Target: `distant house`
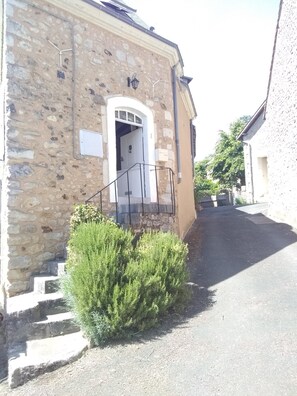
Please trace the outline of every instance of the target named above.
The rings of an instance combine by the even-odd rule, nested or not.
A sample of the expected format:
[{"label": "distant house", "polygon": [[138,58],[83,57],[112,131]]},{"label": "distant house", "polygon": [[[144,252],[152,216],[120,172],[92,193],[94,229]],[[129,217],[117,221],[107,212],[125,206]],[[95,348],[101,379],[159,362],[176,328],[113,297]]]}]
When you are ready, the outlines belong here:
[{"label": "distant house", "polygon": [[262,104],[240,135],[244,145],[247,187],[247,191],[250,202],[259,202],[264,201],[268,202],[269,214],[275,218],[297,227],[297,184],[296,180],[297,170],[297,35],[297,3],[293,0],[281,0],[270,73],[267,97],[266,101]]},{"label": "distant house", "polygon": [[1,121],[2,196],[1,227],[2,240],[1,253],[1,285],[8,297],[30,290],[30,277],[46,270],[46,261],[64,256],[68,233],[68,222],[74,204],[84,202],[101,190],[90,202],[94,202],[118,221],[143,229],[158,229],[172,231],[183,237],[195,219],[193,188],[194,127],[192,123],[196,113],[189,86],[190,78],[184,76],[182,58],[177,45],[158,35],[138,18],[136,11],[121,1],[63,0],[5,0],[1,11],[1,98],[4,103]]},{"label": "distant house", "polygon": [[246,185],[246,197],[249,203],[260,202],[266,202],[268,199],[268,190],[267,167],[267,146],[257,142],[259,136],[258,132],[264,122],[264,114],[266,101],[264,101],[242,131],[239,138],[244,142],[245,179]]}]

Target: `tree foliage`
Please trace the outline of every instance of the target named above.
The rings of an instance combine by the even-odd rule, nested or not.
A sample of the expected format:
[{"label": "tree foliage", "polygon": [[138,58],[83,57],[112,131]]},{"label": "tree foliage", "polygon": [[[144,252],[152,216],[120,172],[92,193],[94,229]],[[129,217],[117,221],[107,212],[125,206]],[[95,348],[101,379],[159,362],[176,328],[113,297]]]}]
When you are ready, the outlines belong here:
[{"label": "tree foliage", "polygon": [[241,117],[230,125],[230,134],[220,130],[219,140],[216,145],[214,154],[208,166],[213,180],[218,180],[221,186],[227,188],[231,188],[239,183],[242,186],[245,182],[244,167],[243,146],[242,142],[236,139],[246,125],[250,118],[248,115]]},{"label": "tree foliage", "polygon": [[209,164],[213,157],[210,156],[203,160],[196,163],[195,166],[195,196],[198,201],[202,198],[207,196],[214,195],[218,193],[220,189],[219,183],[212,180],[208,177],[209,169]]}]

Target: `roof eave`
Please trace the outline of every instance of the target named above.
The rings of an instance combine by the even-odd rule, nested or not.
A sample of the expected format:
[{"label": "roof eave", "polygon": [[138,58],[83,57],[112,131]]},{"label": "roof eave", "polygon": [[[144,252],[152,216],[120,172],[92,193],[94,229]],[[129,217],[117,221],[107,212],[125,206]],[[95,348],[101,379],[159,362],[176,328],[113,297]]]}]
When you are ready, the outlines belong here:
[{"label": "roof eave", "polygon": [[250,129],[255,123],[259,117],[263,114],[264,115],[266,104],[266,100],[263,101],[263,102],[254,114],[250,120],[246,125],[240,134],[238,135],[237,140],[241,140],[244,136],[248,134]]}]

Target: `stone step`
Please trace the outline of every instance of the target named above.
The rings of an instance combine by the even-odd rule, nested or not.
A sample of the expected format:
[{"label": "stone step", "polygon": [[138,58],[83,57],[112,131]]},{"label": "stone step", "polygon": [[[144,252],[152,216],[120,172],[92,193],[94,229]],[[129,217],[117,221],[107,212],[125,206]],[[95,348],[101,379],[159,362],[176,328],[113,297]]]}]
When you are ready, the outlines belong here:
[{"label": "stone step", "polygon": [[54,337],[74,333],[80,331],[80,327],[75,323],[73,314],[70,312],[61,313],[52,315],[48,315],[46,319],[41,321],[35,322],[31,324],[32,332],[28,336],[27,340],[47,338]]},{"label": "stone step", "polygon": [[32,278],[32,288],[35,293],[47,294],[57,292],[59,291],[59,281],[60,277],[48,274],[40,274],[42,275],[37,275]]},{"label": "stone step", "polygon": [[61,313],[62,312],[67,312],[66,305],[61,292],[57,292],[48,294],[40,294],[32,292],[27,293],[13,297],[7,299],[6,304],[7,315],[11,318],[11,317],[15,317],[19,319],[25,319],[33,321],[37,321],[45,317],[49,314]]},{"label": "stone step", "polygon": [[89,347],[87,339],[85,339],[80,331],[75,333],[56,337],[48,338],[41,340],[32,340],[17,345],[9,349],[8,354],[9,358],[8,367],[8,380],[10,388],[14,388],[46,372],[52,371],[62,366],[72,362],[81,357],[83,353]]},{"label": "stone step", "polygon": [[15,344],[29,340],[34,340],[47,338],[59,336],[76,332],[80,331],[80,327],[73,321],[73,316],[71,312],[61,313],[52,315],[48,315],[44,320],[34,322],[26,321],[11,321],[8,326],[9,330],[7,334],[7,338],[10,344]]},{"label": "stone step", "polygon": [[66,261],[65,259],[61,259],[57,260],[47,261],[47,270],[50,275],[59,276],[65,275]]}]

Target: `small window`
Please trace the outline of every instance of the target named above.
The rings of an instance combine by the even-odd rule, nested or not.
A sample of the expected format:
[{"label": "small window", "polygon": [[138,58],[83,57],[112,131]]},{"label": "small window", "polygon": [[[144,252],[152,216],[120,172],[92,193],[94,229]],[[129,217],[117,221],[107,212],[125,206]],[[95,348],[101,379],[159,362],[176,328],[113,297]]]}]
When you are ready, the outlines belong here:
[{"label": "small window", "polygon": [[123,111],[118,112],[120,113],[120,117],[119,118],[123,120],[126,120],[126,113],[127,112]]},{"label": "small window", "polygon": [[126,121],[126,123],[131,124],[143,125],[143,121],[140,117],[135,114],[134,113],[118,109],[120,110],[115,110],[115,118],[118,120]]},{"label": "small window", "polygon": [[133,122],[134,122],[134,114],[130,113],[129,111],[128,114],[128,121]]}]

